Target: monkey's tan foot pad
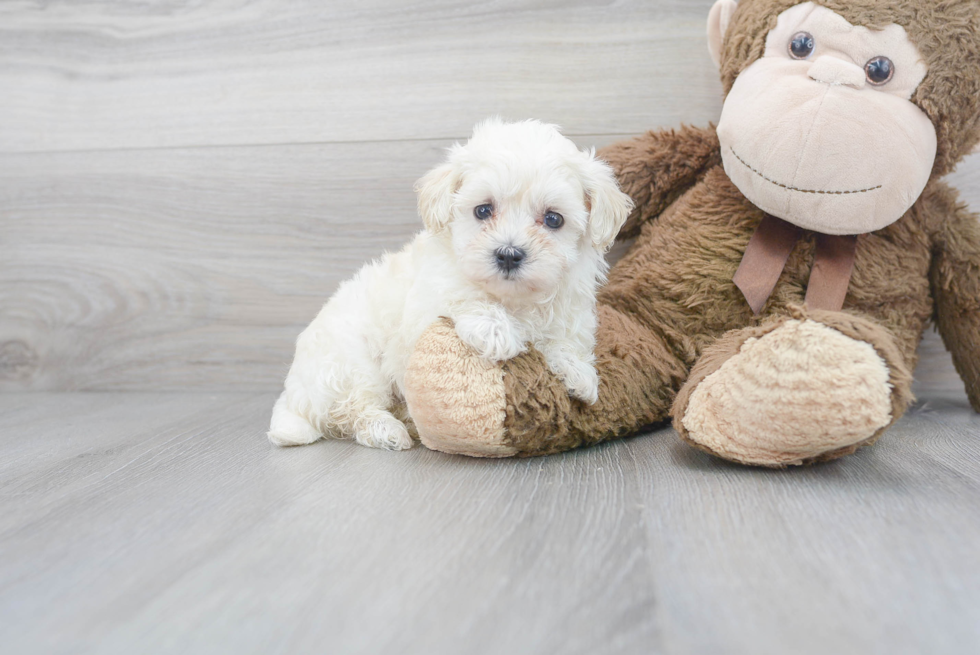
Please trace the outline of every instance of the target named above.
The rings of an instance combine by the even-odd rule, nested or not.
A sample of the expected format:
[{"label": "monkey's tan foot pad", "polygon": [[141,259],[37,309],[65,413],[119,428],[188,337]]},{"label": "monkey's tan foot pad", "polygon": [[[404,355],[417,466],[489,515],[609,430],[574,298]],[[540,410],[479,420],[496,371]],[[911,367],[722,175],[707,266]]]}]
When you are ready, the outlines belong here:
[{"label": "monkey's tan foot pad", "polygon": [[459,339],[449,319],[441,319],[426,330],[417,344],[408,364],[405,381],[407,405],[422,444],[431,449],[449,453],[480,457],[508,457],[516,454],[518,450],[504,441],[506,406],[502,367],[484,360]]},{"label": "monkey's tan foot pad", "polygon": [[674,409],[675,427],[687,441],[712,454],[741,463],[773,467],[801,464],[836,458],[872,441],[892,420],[892,400],[888,366],[872,346],[812,320],[788,320],[775,326],[754,329],[755,336],[725,343],[725,337],[705,352],[678,397]]}]

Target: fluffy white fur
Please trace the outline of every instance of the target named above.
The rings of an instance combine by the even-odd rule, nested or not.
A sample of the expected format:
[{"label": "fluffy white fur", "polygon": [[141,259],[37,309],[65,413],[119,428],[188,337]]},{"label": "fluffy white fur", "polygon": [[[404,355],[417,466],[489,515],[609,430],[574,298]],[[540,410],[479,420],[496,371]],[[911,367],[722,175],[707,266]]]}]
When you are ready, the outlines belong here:
[{"label": "fluffy white fur", "polygon": [[[393,449],[409,449],[414,443],[406,428],[389,410],[403,399],[403,381],[408,360],[421,333],[441,316],[452,318],[460,338],[488,360],[503,361],[519,355],[529,342],[542,352],[551,368],[564,382],[572,396],[593,404],[598,396],[598,379],[594,366],[596,317],[595,294],[608,269],[603,256],[630,212],[632,202],[618,188],[610,168],[588,151],[580,151],[554,127],[535,121],[505,123],[493,118],[477,126],[468,144],[452,146],[447,161],[427,174],[417,183],[418,206],[426,228],[401,251],[364,266],[352,279],[342,284],[298,340],[294,360],[273,411],[269,439],[279,445],[308,444],[325,435],[355,439],[363,445]],[[501,247],[521,247],[527,255],[517,270],[504,271],[494,253]],[[543,224],[547,211],[562,215],[564,223],[558,230]],[[481,220],[474,214],[477,206],[492,204],[492,217]]]}]

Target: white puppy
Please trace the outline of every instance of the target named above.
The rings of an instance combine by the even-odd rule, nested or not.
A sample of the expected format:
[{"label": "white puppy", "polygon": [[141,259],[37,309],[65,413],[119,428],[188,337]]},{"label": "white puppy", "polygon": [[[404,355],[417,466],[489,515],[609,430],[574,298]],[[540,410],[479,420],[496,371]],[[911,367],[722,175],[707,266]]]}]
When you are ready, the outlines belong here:
[{"label": "white puppy", "polygon": [[614,240],[633,203],[618,188],[611,169],[590,151],[580,151],[553,126],[533,121],[506,124],[492,118],[476,127],[468,144],[452,146],[447,162],[425,175],[416,186],[419,210],[426,229],[402,250],[364,266],[354,278],[342,284],[308,328],[299,336],[294,360],[285,381],[285,390],[274,406],[268,439],[279,445],[309,444],[324,435],[355,439],[363,445],[393,449],[408,449],[414,444],[405,425],[390,412],[403,398],[405,369],[419,336],[441,316],[453,319],[459,338],[487,360],[500,361],[518,356],[531,342],[544,356],[551,370],[563,380],[571,395],[591,404],[597,400],[598,379],[594,366],[597,288],[608,270],[603,255]]}]

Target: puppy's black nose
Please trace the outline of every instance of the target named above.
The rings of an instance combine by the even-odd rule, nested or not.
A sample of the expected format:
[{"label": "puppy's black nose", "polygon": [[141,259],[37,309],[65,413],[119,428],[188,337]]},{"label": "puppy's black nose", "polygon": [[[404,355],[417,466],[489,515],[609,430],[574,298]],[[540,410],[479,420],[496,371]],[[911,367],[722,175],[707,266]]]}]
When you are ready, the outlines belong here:
[{"label": "puppy's black nose", "polygon": [[495,254],[496,262],[499,269],[508,273],[518,269],[526,258],[526,253],[523,249],[513,246],[507,246],[496,249]]}]

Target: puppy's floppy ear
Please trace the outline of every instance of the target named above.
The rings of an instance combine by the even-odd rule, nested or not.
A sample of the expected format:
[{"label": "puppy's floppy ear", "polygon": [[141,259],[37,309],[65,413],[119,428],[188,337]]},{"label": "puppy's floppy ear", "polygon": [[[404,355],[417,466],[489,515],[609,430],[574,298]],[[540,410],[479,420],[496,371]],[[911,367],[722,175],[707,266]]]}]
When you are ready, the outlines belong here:
[{"label": "puppy's floppy ear", "polygon": [[455,166],[451,163],[444,163],[430,171],[415,183],[415,189],[418,199],[418,210],[423,220],[425,227],[431,232],[437,232],[447,226],[452,219],[453,205],[453,194],[458,190],[460,183],[460,176]]},{"label": "puppy's floppy ear", "polygon": [[633,207],[632,199],[620,190],[611,167],[606,163],[594,158],[594,150],[591,158],[586,167],[584,183],[590,215],[588,233],[593,245],[602,252],[606,251],[613,243]]}]

